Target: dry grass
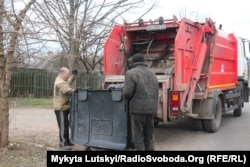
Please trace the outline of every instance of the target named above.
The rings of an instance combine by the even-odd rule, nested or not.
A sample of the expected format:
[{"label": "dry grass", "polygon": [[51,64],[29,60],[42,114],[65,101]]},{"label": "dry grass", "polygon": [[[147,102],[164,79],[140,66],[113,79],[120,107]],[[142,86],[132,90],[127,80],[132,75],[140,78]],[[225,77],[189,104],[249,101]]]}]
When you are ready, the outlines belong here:
[{"label": "dry grass", "polygon": [[47,162],[46,163],[47,150],[45,146],[40,146],[35,144],[31,144],[19,141],[15,142],[10,142],[10,143],[7,147],[3,148],[0,149],[0,166],[3,167],[45,167]]}]

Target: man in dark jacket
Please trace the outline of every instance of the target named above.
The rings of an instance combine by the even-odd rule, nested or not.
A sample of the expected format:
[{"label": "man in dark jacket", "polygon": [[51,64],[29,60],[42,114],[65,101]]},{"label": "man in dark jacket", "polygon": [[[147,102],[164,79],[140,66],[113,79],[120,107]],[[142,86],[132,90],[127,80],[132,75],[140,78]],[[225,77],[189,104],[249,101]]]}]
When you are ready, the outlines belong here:
[{"label": "man in dark jacket", "polygon": [[132,58],[132,63],[130,66],[130,70],[128,70],[125,76],[125,81],[123,89],[123,93],[125,97],[129,102],[129,108],[131,115],[132,130],[133,138],[136,150],[154,150],[154,136],[153,132],[154,128],[154,114],[157,110],[158,104],[158,87],[159,89],[158,81],[154,72],[150,70],[144,62],[144,58],[142,54],[135,54]]}]

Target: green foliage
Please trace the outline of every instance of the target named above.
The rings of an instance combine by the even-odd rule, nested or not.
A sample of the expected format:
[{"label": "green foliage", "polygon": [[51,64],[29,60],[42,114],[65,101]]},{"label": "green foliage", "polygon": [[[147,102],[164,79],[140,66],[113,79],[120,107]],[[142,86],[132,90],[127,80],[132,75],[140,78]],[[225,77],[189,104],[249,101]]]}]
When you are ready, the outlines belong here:
[{"label": "green foliage", "polygon": [[52,108],[53,103],[52,102],[52,98],[10,98],[9,103],[10,108],[17,107],[37,107],[48,108]]}]

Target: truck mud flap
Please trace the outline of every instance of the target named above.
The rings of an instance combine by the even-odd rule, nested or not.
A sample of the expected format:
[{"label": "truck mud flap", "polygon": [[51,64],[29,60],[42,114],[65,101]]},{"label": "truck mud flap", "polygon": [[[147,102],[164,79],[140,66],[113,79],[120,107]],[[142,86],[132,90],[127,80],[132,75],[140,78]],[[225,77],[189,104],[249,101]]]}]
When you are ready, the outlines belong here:
[{"label": "truck mud flap", "polygon": [[73,143],[93,147],[111,149],[120,150],[124,150],[127,148],[128,132],[128,112],[126,112],[126,102],[122,95],[122,89],[106,90],[95,90],[78,88],[74,93],[71,100],[70,117],[71,139]]}]

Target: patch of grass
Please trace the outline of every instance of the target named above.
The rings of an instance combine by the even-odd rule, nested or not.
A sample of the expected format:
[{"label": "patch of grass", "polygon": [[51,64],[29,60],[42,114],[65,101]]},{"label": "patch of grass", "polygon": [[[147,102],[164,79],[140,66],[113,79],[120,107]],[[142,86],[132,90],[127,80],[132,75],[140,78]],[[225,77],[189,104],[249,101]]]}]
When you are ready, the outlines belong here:
[{"label": "patch of grass", "polygon": [[10,98],[9,100],[9,104],[10,108],[15,107],[37,107],[48,108],[52,108],[53,103],[52,102],[52,98]]}]

